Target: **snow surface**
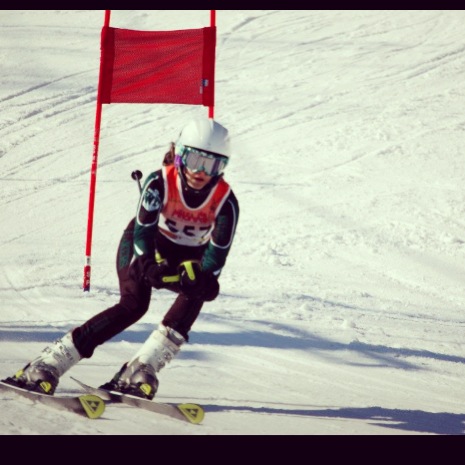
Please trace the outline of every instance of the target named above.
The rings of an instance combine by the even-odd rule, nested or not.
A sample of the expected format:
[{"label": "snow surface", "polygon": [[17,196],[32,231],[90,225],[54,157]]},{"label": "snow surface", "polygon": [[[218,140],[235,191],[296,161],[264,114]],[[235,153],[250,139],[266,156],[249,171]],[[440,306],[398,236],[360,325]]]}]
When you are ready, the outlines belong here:
[{"label": "snow surface", "polygon": [[[235,242],[221,280],[222,296],[204,307],[180,356],[160,373],[159,401],[192,401],[205,406],[206,419],[199,427],[123,406],[108,406],[102,420],[88,420],[0,392],[0,435],[459,435],[464,433],[465,291],[465,167],[463,154],[465,79],[464,11],[355,11],[221,10],[217,12],[218,37],[215,117],[232,130],[235,152],[226,176],[241,203],[241,216]],[[163,154],[182,126],[194,116],[208,113],[205,107],[166,105],[106,105],[103,110],[93,240],[91,292],[84,293],[82,286],[100,49],[104,10],[3,10],[0,16],[0,175],[1,179],[0,296],[0,377],[8,377],[37,355],[50,342],[119,300],[114,258],[121,233],[135,212],[139,192],[129,173],[138,168],[146,175],[159,167]],[[151,333],[173,301],[173,293],[154,291],[151,308],[140,322],[113,339],[62,377],[58,392],[68,394],[80,392],[70,375],[96,385],[108,380]],[[208,26],[209,11],[121,10],[112,12],[111,26],[138,30],[170,30]]]}]

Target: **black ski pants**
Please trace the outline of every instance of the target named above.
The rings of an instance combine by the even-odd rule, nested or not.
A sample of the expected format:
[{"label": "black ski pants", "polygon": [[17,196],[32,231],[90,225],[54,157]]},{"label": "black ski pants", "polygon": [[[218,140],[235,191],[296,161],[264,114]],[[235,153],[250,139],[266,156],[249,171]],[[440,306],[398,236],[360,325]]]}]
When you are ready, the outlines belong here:
[{"label": "black ski pants", "polygon": [[[74,329],[72,333],[75,346],[83,358],[90,358],[93,354],[95,348],[122,332],[142,318],[149,308],[152,292],[152,288],[143,281],[134,280],[130,275],[129,269],[133,254],[133,238],[135,218],[128,225],[120,241],[117,254],[116,264],[120,290],[120,300],[118,304],[105,310],[93,317],[82,325]],[[189,331],[197,318],[205,300],[188,298],[182,294],[178,294],[174,302],[162,320],[162,324],[172,328],[178,332],[187,340]],[[203,250],[196,250],[194,256],[183,256],[184,248],[163,247],[163,242],[161,247],[157,247],[162,257],[173,263],[194,259],[200,259]],[[172,288],[173,292],[178,292],[177,288]]]}]

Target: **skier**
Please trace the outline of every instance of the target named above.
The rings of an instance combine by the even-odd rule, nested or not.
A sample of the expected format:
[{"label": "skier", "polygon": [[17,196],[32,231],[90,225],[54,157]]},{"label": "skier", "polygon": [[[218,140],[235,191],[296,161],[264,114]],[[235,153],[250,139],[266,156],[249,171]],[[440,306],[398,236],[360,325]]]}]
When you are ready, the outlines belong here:
[{"label": "skier", "polygon": [[157,373],[178,354],[205,302],[213,301],[219,294],[219,277],[231,247],[238,222],[239,208],[238,202],[223,174],[231,155],[229,131],[213,119],[198,119],[191,122],[182,130],[176,143],[172,143],[160,170],[151,173],[144,184],[135,216],[125,230],[119,244],[116,263],[120,290],[120,300],[118,304],[98,314],[80,326],[73,329],[43,350],[39,356],[4,382],[30,390],[53,395],[61,376],[82,359],[92,357],[96,348],[138,321],[148,311],[153,288],[173,291],[178,295],[158,327],[154,330],[131,359],[102,388],[131,394],[152,400],[159,386]]}]

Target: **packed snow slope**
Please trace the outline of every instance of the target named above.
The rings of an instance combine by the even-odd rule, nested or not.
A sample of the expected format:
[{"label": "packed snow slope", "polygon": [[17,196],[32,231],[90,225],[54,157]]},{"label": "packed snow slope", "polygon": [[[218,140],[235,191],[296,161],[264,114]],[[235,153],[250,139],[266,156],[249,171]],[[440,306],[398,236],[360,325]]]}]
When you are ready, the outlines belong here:
[{"label": "packed snow slope", "polygon": [[[465,79],[464,11],[358,11],[218,10],[215,118],[232,130],[234,153],[226,175],[240,202],[241,214],[235,242],[221,278],[222,294],[216,301],[206,304],[178,358],[160,373],[159,401],[192,401],[203,405],[207,414],[201,426],[189,425],[123,406],[108,405],[103,420],[88,420],[1,392],[0,435],[457,435],[465,433],[464,381],[465,343],[465,210],[464,117]],[[159,168],[165,151],[191,117],[207,114],[207,108],[194,106],[114,104],[103,107],[93,233],[91,292],[84,293],[82,287],[103,10],[3,10],[0,16],[0,181],[0,217],[2,229],[0,240],[0,377],[8,377],[37,355],[50,342],[119,300],[114,255],[122,232],[136,211],[139,190],[129,174],[138,168],[146,175]],[[106,381],[129,359],[160,321],[173,300],[173,294],[154,290],[150,311],[139,322],[104,345],[62,377],[57,393],[69,395],[80,391],[70,375],[95,385]],[[209,11],[114,10],[111,17],[111,26],[139,30],[172,30],[208,26]]]}]

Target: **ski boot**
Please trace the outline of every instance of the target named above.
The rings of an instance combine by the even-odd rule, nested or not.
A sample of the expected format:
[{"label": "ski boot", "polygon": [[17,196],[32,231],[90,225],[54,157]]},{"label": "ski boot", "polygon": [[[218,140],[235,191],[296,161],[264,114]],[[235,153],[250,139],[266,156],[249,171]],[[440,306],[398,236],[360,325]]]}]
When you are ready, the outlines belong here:
[{"label": "ski boot", "polygon": [[59,375],[57,369],[51,366],[39,363],[35,364],[30,363],[16,373],[16,374],[11,377],[6,378],[3,382],[15,386],[32,391],[44,394],[53,395],[58,384],[59,380]]},{"label": "ski boot", "polygon": [[2,381],[21,388],[49,395],[53,395],[59,382],[59,378],[69,369],[79,361],[81,357],[74,345],[72,338],[71,331],[63,337],[44,349],[39,357],[28,364],[14,375]]},{"label": "ski boot", "polygon": [[151,400],[153,399],[158,389],[159,383],[156,373],[160,370],[176,356],[185,340],[181,335],[174,330],[161,325],[160,328],[154,331],[133,358],[121,368],[111,381],[100,386],[101,389],[112,390]]},{"label": "ski boot", "polygon": [[151,400],[155,395],[158,389],[159,382],[152,366],[140,363],[140,362],[136,360],[131,363],[125,363],[119,371],[112,379],[112,380],[100,386],[100,388],[109,391],[115,391]]}]

